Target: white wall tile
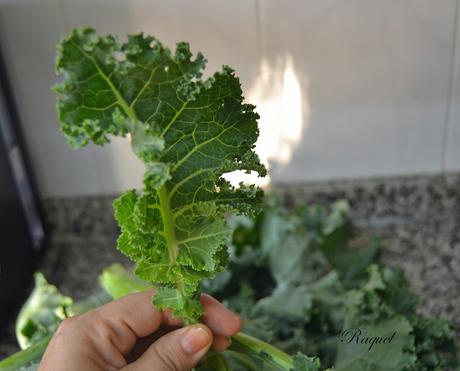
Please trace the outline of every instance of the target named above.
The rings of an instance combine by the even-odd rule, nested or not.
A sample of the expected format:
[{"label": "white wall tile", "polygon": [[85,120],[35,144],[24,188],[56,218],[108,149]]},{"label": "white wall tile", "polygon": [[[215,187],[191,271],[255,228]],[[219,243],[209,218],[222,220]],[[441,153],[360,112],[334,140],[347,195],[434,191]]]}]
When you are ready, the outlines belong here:
[{"label": "white wall tile", "polygon": [[193,52],[201,51],[208,60],[208,71],[212,72],[221,68],[223,64],[232,66],[240,77],[244,87],[252,81],[252,75],[256,72],[258,67],[259,49],[257,41],[256,7],[255,0],[238,0],[229,2],[225,0],[196,0],[192,1],[174,0],[133,0],[129,1],[121,0],[63,0],[66,15],[70,28],[85,25],[93,26],[101,34],[111,33],[117,35],[123,40],[128,33],[143,32],[154,36],[173,49],[178,41],[186,41],[190,43]]},{"label": "white wall tile", "polygon": [[385,1],[374,0],[326,1],[265,0],[263,10],[267,59],[272,66],[279,58],[291,57],[303,91],[303,105],[310,108],[304,115],[302,136],[287,167],[274,167],[273,179],[278,182],[313,180],[327,178],[441,172],[443,127],[445,120],[454,19],[455,0],[442,0],[434,2],[429,0]]},{"label": "white wall tile", "polygon": [[455,52],[452,59],[452,79],[451,94],[449,103],[448,120],[446,130],[446,144],[444,162],[444,170],[449,171],[456,171],[460,170],[460,5],[457,8],[457,28],[455,31]]},{"label": "white wall tile", "polygon": [[64,31],[56,3],[50,0],[27,2],[12,2],[0,5],[0,43],[10,78],[23,131],[30,155],[32,164],[38,183],[40,193],[42,197],[87,194],[96,194],[101,191],[99,179],[93,159],[94,155],[91,148],[75,151],[68,147],[63,136],[59,131],[55,109],[55,97],[50,88],[56,81],[54,70],[54,62],[55,46]]},{"label": "white wall tile", "polygon": [[129,140],[125,138],[111,137],[111,143],[101,147],[94,148],[95,155],[95,159],[101,181],[103,194],[114,195],[130,189],[139,189],[142,184],[142,179],[144,171],[144,165],[132,152]]}]

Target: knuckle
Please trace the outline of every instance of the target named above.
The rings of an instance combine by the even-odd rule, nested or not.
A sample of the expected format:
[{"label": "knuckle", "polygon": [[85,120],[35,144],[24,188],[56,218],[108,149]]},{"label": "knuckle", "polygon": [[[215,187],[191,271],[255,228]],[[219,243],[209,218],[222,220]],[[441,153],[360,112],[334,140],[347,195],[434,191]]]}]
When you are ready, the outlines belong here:
[{"label": "knuckle", "polygon": [[96,335],[104,340],[112,342],[116,336],[115,337],[115,332],[112,324],[111,321],[105,318],[99,316],[95,316],[92,320],[92,322],[91,327],[94,329],[93,334]]},{"label": "knuckle", "polygon": [[159,343],[151,347],[152,352],[153,352],[152,356],[157,359],[165,366],[168,371],[182,371],[181,362],[177,354],[175,354],[172,348],[167,346],[164,344],[159,344]]},{"label": "knuckle", "polygon": [[78,320],[75,318],[66,318],[60,323],[53,337],[52,341],[54,345],[59,347],[73,337],[76,331],[76,327],[75,324]]},{"label": "knuckle", "polygon": [[69,331],[73,328],[75,323],[77,320],[77,318],[73,317],[68,317],[70,318],[65,318],[60,324],[57,331],[57,334],[61,334]]}]

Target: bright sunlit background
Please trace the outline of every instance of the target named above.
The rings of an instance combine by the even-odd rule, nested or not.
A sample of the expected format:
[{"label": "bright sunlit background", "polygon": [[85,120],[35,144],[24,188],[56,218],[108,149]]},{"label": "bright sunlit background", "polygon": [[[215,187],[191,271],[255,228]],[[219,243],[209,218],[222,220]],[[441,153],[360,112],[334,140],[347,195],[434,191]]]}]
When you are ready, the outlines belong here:
[{"label": "bright sunlit background", "polygon": [[225,175],[233,184],[237,184],[241,181],[265,186],[269,184],[272,174],[276,175],[276,169],[290,162],[293,150],[300,143],[303,127],[308,124],[308,100],[302,98],[302,90],[296,74],[292,57],[286,56],[275,61],[274,65],[270,65],[269,60],[262,59],[257,77],[249,89],[247,100],[257,106],[257,111],[261,117],[259,121],[260,132],[256,150],[263,163],[268,167],[269,175],[263,178],[258,177],[257,174],[244,174],[241,170]]}]

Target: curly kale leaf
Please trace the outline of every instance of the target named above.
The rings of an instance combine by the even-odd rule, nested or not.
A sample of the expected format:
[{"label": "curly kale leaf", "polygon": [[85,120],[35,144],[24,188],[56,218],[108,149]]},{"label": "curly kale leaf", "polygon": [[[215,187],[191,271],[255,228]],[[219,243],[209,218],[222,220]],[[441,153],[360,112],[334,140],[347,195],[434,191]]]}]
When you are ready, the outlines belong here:
[{"label": "curly kale leaf", "polygon": [[144,280],[155,283],[159,290],[153,302],[160,308],[173,308],[175,314],[189,321],[198,319],[202,311],[197,298],[200,281],[213,276],[225,266],[227,260],[226,245],[232,235],[225,219],[226,213],[251,214],[258,208],[262,192],[258,187],[242,185],[236,188],[223,178],[224,174],[235,170],[256,171],[262,177],[266,172],[253,149],[258,135],[257,116],[252,105],[244,103],[239,81],[230,68],[225,67],[207,80],[200,79],[205,61],[200,53],[193,59],[187,43],[179,43],[174,54],[154,38],[140,34],[129,36],[126,43],[121,44],[112,36],[98,37],[91,28],[75,29],[58,47],[57,71],[65,77],[64,82],[55,88],[58,95],[58,111],[63,131],[70,145],[79,148],[91,142],[100,145],[107,143],[110,135],[130,136],[133,150],[145,164],[144,186],[140,195],[134,191],[125,192],[115,203],[116,216],[122,231],[117,247],[137,264],[136,274]]},{"label": "curly kale leaf", "polygon": [[293,357],[293,366],[292,370],[295,371],[319,371],[321,370],[320,365],[320,361],[318,358],[314,357],[309,357],[299,352],[295,355]]}]

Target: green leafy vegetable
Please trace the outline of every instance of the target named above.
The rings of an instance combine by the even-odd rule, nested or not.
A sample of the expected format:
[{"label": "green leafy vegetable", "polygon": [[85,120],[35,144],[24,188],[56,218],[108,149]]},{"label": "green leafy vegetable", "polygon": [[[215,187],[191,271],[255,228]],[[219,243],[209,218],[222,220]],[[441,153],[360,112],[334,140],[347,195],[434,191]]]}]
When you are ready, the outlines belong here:
[{"label": "green leafy vegetable", "polygon": [[[111,298],[105,291],[100,290],[82,301],[76,302],[71,298],[62,294],[55,286],[47,282],[42,273],[38,272],[35,275],[35,286],[30,296],[23,306],[16,320],[16,335],[18,343],[22,350],[0,361],[0,371],[36,371],[44,352],[52,336],[64,318],[81,314],[109,302]],[[109,279],[101,277],[101,281],[107,281],[119,284],[120,281],[129,277],[129,281],[122,285],[122,289],[130,289],[133,293],[138,281],[133,280],[125,270],[119,266],[113,266],[108,274]],[[124,291],[125,296],[130,291]],[[119,287],[117,292],[121,291]]]},{"label": "green leafy vegetable", "polygon": [[[459,366],[458,351],[449,322],[440,318],[430,319],[417,314],[417,301],[400,271],[377,265],[376,260],[380,247],[376,239],[356,239],[348,212],[348,205],[342,201],[332,205],[330,211],[317,205],[302,205],[289,213],[282,205],[282,199],[267,196],[265,209],[256,219],[238,218],[233,221],[235,229],[232,241],[232,253],[228,270],[212,284],[204,283],[204,289],[224,301],[243,317],[245,331],[290,354],[298,352],[318,357],[322,368],[333,367],[337,370],[397,370],[402,371],[454,369]],[[389,344],[375,343],[369,350],[369,343],[361,343],[342,335],[346,329],[362,331],[360,339],[393,336]]]},{"label": "green leafy vegetable", "polygon": [[[368,342],[362,343],[351,341],[340,342],[337,350],[336,365],[339,370],[350,371],[358,369],[381,370],[403,370],[410,369],[416,359],[414,352],[414,339],[411,333],[413,329],[409,319],[400,314],[380,296],[386,289],[385,277],[375,264],[370,267],[370,277],[365,286],[357,290],[351,290],[345,294],[345,312],[344,329],[351,329],[360,331],[360,339],[369,338]],[[372,338],[376,339],[383,338],[391,339],[391,343],[386,344],[372,343]]]},{"label": "green leafy vegetable", "polygon": [[316,371],[320,370],[320,362],[318,358],[314,357],[308,357],[302,354],[303,353],[299,353],[293,356],[293,368],[298,371]]},{"label": "green leafy vegetable", "polygon": [[73,304],[73,300],[69,297],[62,295],[55,286],[49,284],[41,273],[35,273],[35,288],[28,299],[23,306],[17,318],[16,325],[16,337],[22,350],[28,347],[53,333],[57,328],[62,319],[66,318],[69,307]]},{"label": "green leafy vegetable", "polygon": [[117,247],[136,263],[136,274],[146,281],[155,283],[159,290],[153,302],[160,308],[174,308],[174,314],[192,323],[201,316],[201,308],[197,297],[200,281],[213,276],[225,267],[227,260],[226,245],[231,235],[231,229],[225,219],[226,213],[251,214],[258,208],[262,192],[258,187],[242,185],[236,188],[221,176],[236,170],[255,171],[264,176],[266,171],[253,150],[258,135],[257,118],[253,105],[244,103],[239,81],[228,66],[207,80],[200,79],[205,62],[201,53],[193,60],[187,43],[179,43],[174,54],[154,38],[140,34],[129,36],[126,43],[121,44],[112,36],[98,37],[91,28],[76,29],[60,44],[56,70],[65,77],[64,83],[57,86],[59,119],[69,144],[78,148],[91,142],[101,145],[109,142],[109,135],[130,136],[133,150],[145,164],[144,186],[141,194],[129,190],[115,202],[116,216],[122,231]]},{"label": "green leafy vegetable", "polygon": [[150,285],[134,276],[133,272],[129,272],[119,264],[113,264],[113,265],[103,270],[99,278],[99,281],[104,290],[109,294],[111,298],[116,299],[123,297],[128,293],[132,293],[139,292],[151,289]]}]

